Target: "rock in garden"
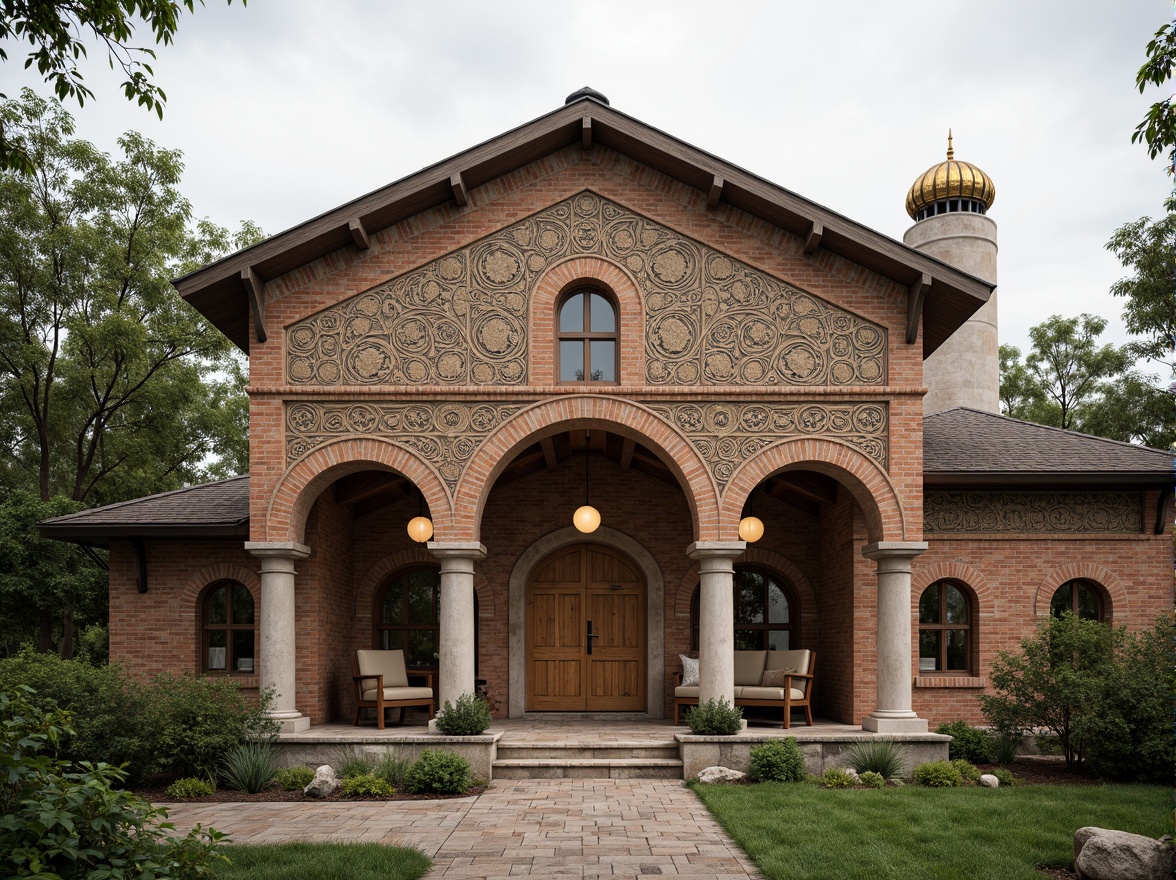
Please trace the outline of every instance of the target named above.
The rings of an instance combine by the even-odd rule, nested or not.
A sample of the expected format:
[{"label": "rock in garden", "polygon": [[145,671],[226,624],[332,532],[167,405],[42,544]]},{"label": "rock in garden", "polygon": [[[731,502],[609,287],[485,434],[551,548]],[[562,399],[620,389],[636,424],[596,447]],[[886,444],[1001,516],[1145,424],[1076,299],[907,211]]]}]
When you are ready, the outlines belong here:
[{"label": "rock in garden", "polygon": [[1087,827],[1078,830],[1075,835],[1076,869],[1081,880],[1163,880],[1172,876],[1172,855],[1162,842],[1140,835],[1115,830]]},{"label": "rock in garden", "polygon": [[712,766],[700,771],[698,777],[699,781],[705,783],[728,782],[736,782],[744,779],[746,775],[742,772],[719,766]]},{"label": "rock in garden", "polygon": [[979,779],[979,785],[985,787],[998,788],[1000,784],[999,778],[992,774],[982,774]]},{"label": "rock in garden", "polygon": [[340,789],[340,783],[331,765],[324,765],[317,768],[313,780],[304,789],[304,794],[313,797],[328,797]]}]

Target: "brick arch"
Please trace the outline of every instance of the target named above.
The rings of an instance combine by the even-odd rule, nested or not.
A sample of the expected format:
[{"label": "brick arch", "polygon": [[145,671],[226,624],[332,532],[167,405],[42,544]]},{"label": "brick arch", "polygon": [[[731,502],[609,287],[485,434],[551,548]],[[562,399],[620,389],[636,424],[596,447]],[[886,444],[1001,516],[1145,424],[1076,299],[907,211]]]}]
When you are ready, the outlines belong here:
[{"label": "brick arch", "polygon": [[[245,566],[233,563],[218,563],[201,568],[190,576],[178,593],[179,617],[186,620],[194,633],[192,661],[195,674],[203,673],[203,624],[201,610],[206,592],[213,584],[225,580],[232,580],[242,584],[248,589],[254,600],[254,657],[260,660],[260,648],[261,628],[260,624],[261,584],[259,573]],[[255,662],[255,677],[258,673],[259,663]],[[246,677],[241,683],[248,684],[251,677]]]},{"label": "brick arch", "polygon": [[411,450],[382,438],[366,437],[341,439],[321,447],[287,469],[271,493],[265,523],[265,538],[255,540],[303,542],[305,523],[314,502],[326,487],[343,476],[365,470],[383,470],[398,473],[413,482],[423,493],[433,521],[437,540],[449,540],[447,532],[452,529],[452,500],[446,486],[434,468]]},{"label": "brick arch", "polygon": [[995,592],[983,574],[974,567],[958,561],[950,561],[939,563],[914,571],[912,575],[911,591],[912,611],[917,616],[920,597],[925,589],[940,580],[951,579],[961,582],[969,588],[973,594],[976,602],[975,613],[977,617],[995,615]]},{"label": "brick arch", "polygon": [[[437,558],[424,548],[420,547],[401,550],[384,556],[369,568],[360,581],[357,591],[355,609],[356,625],[360,631],[371,630],[374,595],[378,586],[389,574],[406,567],[420,565],[440,566]],[[479,618],[494,619],[496,610],[492,588],[482,572],[475,567],[474,586],[478,600]]]},{"label": "brick arch", "polygon": [[550,268],[536,283],[531,296],[529,323],[531,370],[531,385],[555,385],[558,373],[554,348],[555,328],[555,306],[560,296],[575,285],[600,286],[611,292],[617,301],[620,354],[620,384],[643,384],[645,371],[644,352],[644,327],[645,311],[643,297],[637,284],[630,274],[615,262],[598,256],[573,256]]},{"label": "brick arch", "polygon": [[834,478],[853,495],[865,514],[870,542],[908,540],[904,511],[899,495],[888,474],[869,458],[846,444],[826,438],[795,438],[766,448],[745,461],[735,472],[723,493],[720,527],[725,539],[735,539],[743,506],[751,491],[765,479],[780,471],[803,469],[812,470]]},{"label": "brick arch", "polygon": [[468,464],[458,485],[453,519],[457,541],[479,541],[481,518],[489,492],[498,476],[519,451],[541,439],[569,429],[603,428],[641,443],[655,452],[676,477],[686,496],[693,519],[695,540],[719,540],[719,507],[717,490],[705,464],[694,448],[675,428],[642,405],[621,398],[587,394],[572,394],[542,401],[518,413],[502,425],[484,441]]},{"label": "brick arch", "polygon": [[1039,586],[1034,597],[1034,616],[1038,618],[1048,617],[1049,613],[1049,604],[1055,591],[1063,584],[1074,579],[1083,579],[1093,582],[1103,593],[1107,611],[1106,622],[1113,622],[1115,609],[1125,610],[1127,601],[1126,589],[1120,579],[1108,568],[1090,562],[1074,561],[1058,567],[1049,573]]}]

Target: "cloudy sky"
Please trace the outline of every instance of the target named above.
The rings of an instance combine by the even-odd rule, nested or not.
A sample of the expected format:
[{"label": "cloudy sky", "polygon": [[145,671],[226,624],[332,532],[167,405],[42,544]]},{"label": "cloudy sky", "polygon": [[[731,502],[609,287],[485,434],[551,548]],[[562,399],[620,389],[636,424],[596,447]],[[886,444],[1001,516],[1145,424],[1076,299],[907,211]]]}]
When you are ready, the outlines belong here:
[{"label": "cloudy sky", "polygon": [[[1133,82],[1149,37],[1173,14],[1170,0],[898,0],[667,2],[472,2],[348,0],[249,0],[248,7],[209,0],[182,20],[175,44],[160,49],[154,72],[169,97],[164,121],[126,102],[97,47],[82,71],[99,98],[74,112],[79,135],[113,152],[118,134],[131,128],[186,156],[185,192],[198,214],[228,226],[249,218],[273,234],[559,107],[567,94],[587,84],[606,94],[615,108],[899,240],[910,222],[903,207],[906,190],[920,173],[943,158],[948,127],[954,128],[956,157],[980,165],[995,181],[998,195],[990,216],[999,224],[1001,340],[1027,348],[1027,328],[1053,314],[1090,312],[1113,320],[1108,338],[1121,341],[1120,305],[1107,290],[1125,272],[1103,245],[1117,226],[1144,215],[1157,215],[1172,179],[1129,136],[1159,92],[1138,95]],[[0,72],[0,90],[12,95],[21,84],[49,90],[19,68],[24,53],[9,43],[10,60]]]}]

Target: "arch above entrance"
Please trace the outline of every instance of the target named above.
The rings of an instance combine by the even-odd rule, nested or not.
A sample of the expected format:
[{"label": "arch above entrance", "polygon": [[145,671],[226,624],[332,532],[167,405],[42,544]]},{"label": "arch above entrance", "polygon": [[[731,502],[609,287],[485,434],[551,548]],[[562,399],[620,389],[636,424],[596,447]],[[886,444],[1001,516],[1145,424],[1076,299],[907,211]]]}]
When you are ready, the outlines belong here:
[{"label": "arch above entrance", "polygon": [[349,438],[324,445],[290,467],[270,493],[264,527],[265,538],[254,536],[254,540],[302,542],[307,518],[316,499],[327,486],[344,476],[364,470],[378,470],[395,472],[411,480],[424,495],[437,534],[447,536],[452,526],[452,500],[444,483],[434,468],[411,450],[390,441],[375,437],[359,439]]},{"label": "arch above entrance", "polygon": [[526,593],[528,580],[537,565],[554,552],[575,544],[598,544],[621,552],[636,564],[646,582],[646,692],[647,712],[651,718],[664,718],[664,577],[652,555],[639,543],[624,533],[602,526],[589,539],[573,527],[566,527],[541,537],[522,553],[511,572],[508,589],[509,622],[508,645],[508,663],[509,717],[521,717],[526,711]]},{"label": "arch above entrance", "polygon": [[466,467],[455,493],[454,526],[462,530],[459,541],[480,541],[481,518],[490,491],[499,475],[521,450],[542,439],[567,430],[600,427],[646,445],[657,454],[675,476],[684,493],[692,515],[695,541],[717,540],[719,528],[719,505],[717,489],[703,460],[692,445],[672,426],[644,406],[621,398],[587,394],[573,394],[542,401],[514,415],[484,441]]},{"label": "arch above entrance", "polygon": [[851,493],[865,514],[870,542],[908,540],[906,518],[900,497],[888,474],[864,454],[846,444],[834,440],[817,438],[799,438],[784,441],[760,451],[741,465],[733,475],[724,492],[720,518],[722,533],[728,536],[736,534],[743,507],[752,490],[764,480],[780,471],[803,469],[818,472],[835,479]]}]

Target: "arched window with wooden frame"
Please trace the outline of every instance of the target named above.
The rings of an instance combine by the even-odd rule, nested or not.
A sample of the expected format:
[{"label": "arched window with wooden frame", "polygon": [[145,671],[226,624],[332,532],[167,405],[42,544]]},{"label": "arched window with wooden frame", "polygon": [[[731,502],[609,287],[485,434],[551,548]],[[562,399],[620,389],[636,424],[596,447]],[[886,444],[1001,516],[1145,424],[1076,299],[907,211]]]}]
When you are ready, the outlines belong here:
[{"label": "arched window with wooden frame", "polygon": [[[739,650],[790,650],[800,647],[799,618],[800,610],[791,584],[776,572],[766,568],[736,566],[734,577],[734,649]],[[692,597],[691,612],[691,651],[698,651],[699,644],[700,586],[696,586]]]},{"label": "arched window with wooden frame", "polygon": [[928,586],[919,597],[919,674],[940,674],[973,675],[975,667],[974,601],[971,591],[963,582],[945,579]]},{"label": "arched window with wooden frame", "polygon": [[[404,651],[406,666],[412,670],[431,671],[438,670],[440,601],[440,571],[437,567],[421,566],[398,571],[386,578],[375,593],[373,646],[377,649],[400,649]],[[475,591],[474,602],[475,631],[473,648],[476,666],[478,646],[478,599]]]},{"label": "arched window with wooden frame", "polygon": [[233,580],[222,580],[211,585],[205,592],[201,605],[202,651],[202,669],[205,673],[255,675],[255,605],[252,593],[245,585]]},{"label": "arched window with wooden frame", "polygon": [[556,323],[556,346],[559,367],[557,380],[561,383],[617,383],[619,374],[619,331],[616,305],[611,298],[595,288],[577,288],[561,300]]},{"label": "arched window with wooden frame", "polygon": [[1081,619],[1106,621],[1109,602],[1104,599],[1103,591],[1092,581],[1084,579],[1073,579],[1059,586],[1052,596],[1050,604],[1050,614],[1054,617],[1060,617],[1068,609]]}]

